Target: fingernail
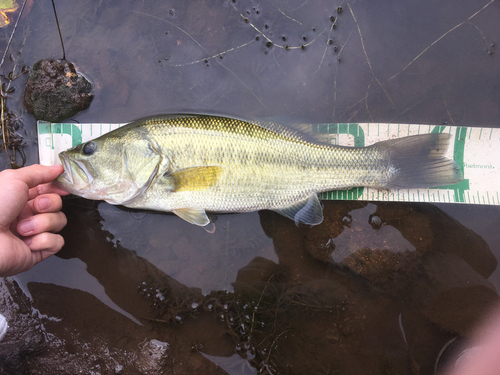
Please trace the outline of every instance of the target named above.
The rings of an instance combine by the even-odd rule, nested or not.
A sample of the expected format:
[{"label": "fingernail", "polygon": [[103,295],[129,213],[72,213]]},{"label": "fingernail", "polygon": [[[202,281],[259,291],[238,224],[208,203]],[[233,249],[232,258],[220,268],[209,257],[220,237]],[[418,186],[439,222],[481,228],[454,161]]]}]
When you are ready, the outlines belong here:
[{"label": "fingernail", "polygon": [[51,203],[50,199],[46,197],[43,197],[39,199],[38,204],[40,210],[45,210],[49,208]]},{"label": "fingernail", "polygon": [[18,225],[18,232],[23,232],[21,233],[27,234],[33,231],[34,229],[34,224],[32,220],[27,220],[20,222]]},{"label": "fingernail", "polygon": [[32,242],[32,238],[30,236],[29,238],[25,238],[24,241],[27,246],[30,246]]}]

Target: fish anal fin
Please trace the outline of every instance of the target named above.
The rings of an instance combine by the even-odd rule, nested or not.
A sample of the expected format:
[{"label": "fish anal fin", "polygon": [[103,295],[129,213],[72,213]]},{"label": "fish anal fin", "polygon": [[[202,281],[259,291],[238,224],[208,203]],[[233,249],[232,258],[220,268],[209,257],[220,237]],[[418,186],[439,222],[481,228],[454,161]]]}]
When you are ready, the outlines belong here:
[{"label": "fish anal fin", "polygon": [[210,221],[204,209],[198,208],[182,208],[180,209],[173,210],[173,213],[189,223],[194,224],[200,226],[205,226],[210,223]]},{"label": "fish anal fin", "polygon": [[295,224],[298,225],[299,223],[306,224],[311,226],[320,224],[323,220],[323,212],[321,204],[318,198],[316,193],[313,193],[308,199],[301,201],[289,206],[274,210],[276,212],[295,221]]},{"label": "fish anal fin", "polygon": [[217,166],[204,166],[202,167],[193,167],[181,169],[175,171],[165,175],[165,177],[171,180],[171,184],[174,192],[185,191],[199,191],[214,186],[217,182],[221,172],[222,172],[222,168]]}]

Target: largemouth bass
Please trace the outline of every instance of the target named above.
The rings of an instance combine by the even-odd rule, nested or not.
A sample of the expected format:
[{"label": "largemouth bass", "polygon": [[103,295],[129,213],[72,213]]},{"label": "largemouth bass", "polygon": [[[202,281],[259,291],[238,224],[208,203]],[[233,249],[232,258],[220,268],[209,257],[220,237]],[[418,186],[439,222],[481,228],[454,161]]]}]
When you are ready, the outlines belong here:
[{"label": "largemouth bass", "polygon": [[363,186],[382,189],[433,187],[460,182],[463,173],[454,161],[444,157],[451,139],[450,134],[427,134],[395,139],[360,148],[336,146],[313,141],[296,131],[274,124],[203,115],[173,115],[154,117],[137,121],[59,154],[65,172],[55,181],[60,187],[76,195],[128,207],[172,212],[189,222],[203,227],[210,222],[206,212],[244,212],[267,209],[275,211],[299,223],[315,225],[323,221],[322,207],[316,193],[325,191]]}]

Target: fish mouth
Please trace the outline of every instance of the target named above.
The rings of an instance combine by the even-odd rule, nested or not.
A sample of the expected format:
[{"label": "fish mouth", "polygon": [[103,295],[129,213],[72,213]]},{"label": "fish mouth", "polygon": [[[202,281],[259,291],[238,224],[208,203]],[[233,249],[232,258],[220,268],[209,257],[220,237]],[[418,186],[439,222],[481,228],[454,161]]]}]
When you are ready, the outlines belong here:
[{"label": "fish mouth", "polygon": [[84,196],[88,194],[88,191],[93,180],[92,176],[89,172],[85,164],[80,161],[71,159],[65,152],[59,153],[59,158],[64,168],[64,172],[54,181],[55,185],[73,194],[80,196]]}]

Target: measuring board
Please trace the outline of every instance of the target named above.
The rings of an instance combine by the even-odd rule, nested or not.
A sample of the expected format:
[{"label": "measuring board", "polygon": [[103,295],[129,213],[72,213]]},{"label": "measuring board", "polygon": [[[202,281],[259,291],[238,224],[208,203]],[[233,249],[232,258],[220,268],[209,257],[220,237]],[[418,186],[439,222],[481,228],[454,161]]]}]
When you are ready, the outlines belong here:
[{"label": "measuring board", "polygon": [[[462,203],[500,205],[500,158],[496,152],[500,147],[500,129],[445,126],[374,123],[341,123],[337,124],[312,124],[312,131],[333,144],[347,146],[363,147],[384,140],[413,135],[431,133],[451,133],[455,141],[446,156],[454,159],[463,170],[464,180],[456,184],[435,188],[382,190],[363,187],[320,193],[320,200],[353,200],[447,203]],[[86,124],[52,123],[38,121],[39,156],[41,165],[60,164],[58,153],[118,128],[126,124]]]}]

